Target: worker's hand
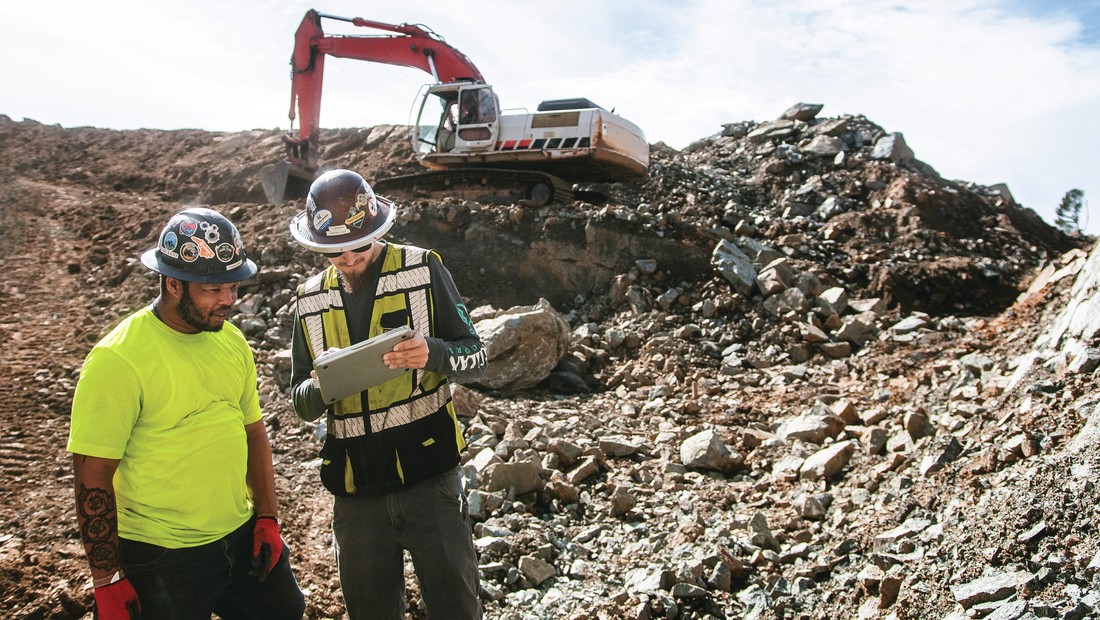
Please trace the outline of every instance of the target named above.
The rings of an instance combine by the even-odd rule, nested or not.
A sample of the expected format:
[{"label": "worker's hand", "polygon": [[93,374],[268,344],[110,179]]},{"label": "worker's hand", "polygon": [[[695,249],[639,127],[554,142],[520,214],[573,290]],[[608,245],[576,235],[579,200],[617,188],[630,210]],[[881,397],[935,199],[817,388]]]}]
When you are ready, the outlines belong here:
[{"label": "worker's hand", "polygon": [[[312,387],[316,389],[320,389],[319,381],[315,370],[310,370],[311,383]],[[342,349],[339,347],[333,347],[323,351],[321,355],[317,357],[319,358],[339,351]]]},{"label": "worker's hand", "polygon": [[128,579],[124,577],[122,579],[112,584],[96,588],[93,593],[96,605],[97,613],[96,617],[100,620],[141,620],[141,608],[137,593]]},{"label": "worker's hand", "polygon": [[272,516],[261,516],[256,519],[253,532],[252,568],[248,573],[257,577],[261,582],[265,580],[273,567],[278,563],[283,547],[283,542],[280,537],[278,520]]},{"label": "worker's hand", "polygon": [[417,330],[411,338],[399,341],[390,352],[383,355],[383,362],[390,368],[400,368],[421,369],[426,366],[429,351],[426,338]]}]

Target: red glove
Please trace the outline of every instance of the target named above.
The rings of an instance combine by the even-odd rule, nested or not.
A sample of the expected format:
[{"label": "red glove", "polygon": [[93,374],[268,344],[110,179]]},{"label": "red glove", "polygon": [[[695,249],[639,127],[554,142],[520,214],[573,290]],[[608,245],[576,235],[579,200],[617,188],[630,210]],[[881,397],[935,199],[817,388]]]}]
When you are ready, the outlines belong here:
[{"label": "red glove", "polygon": [[141,614],[141,608],[137,593],[128,579],[124,577],[122,579],[111,584],[93,589],[97,612],[96,617],[100,620],[140,620]]},{"label": "red glove", "polygon": [[261,516],[256,519],[253,534],[253,548],[252,569],[249,573],[258,577],[261,582],[265,580],[271,570],[278,563],[283,547],[283,542],[280,536],[278,520],[273,516]]}]

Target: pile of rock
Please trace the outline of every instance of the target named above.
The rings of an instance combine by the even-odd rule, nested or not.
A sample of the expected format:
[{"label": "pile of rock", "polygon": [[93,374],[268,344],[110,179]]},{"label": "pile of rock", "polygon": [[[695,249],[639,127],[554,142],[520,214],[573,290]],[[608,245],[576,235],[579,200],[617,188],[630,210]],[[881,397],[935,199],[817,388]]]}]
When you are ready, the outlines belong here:
[{"label": "pile of rock", "polygon": [[[482,384],[457,387],[455,395],[470,444],[463,463],[489,618],[970,617],[1088,617],[1100,606],[1100,559],[1093,531],[1100,518],[1096,476],[1100,410],[1095,388],[1097,260],[1013,201],[1006,190],[944,180],[905,146],[904,139],[858,116],[819,119],[820,105],[797,105],[775,121],[734,123],[679,153],[656,144],[648,180],[613,186],[610,204],[492,207],[459,201],[405,205],[391,237],[440,249],[495,357]],[[244,290],[237,321],[258,353],[261,391],[282,476],[312,461],[323,429],[296,420],[287,398],[292,289],[324,261],[294,246],[285,226],[301,205],[237,204],[218,206],[238,223],[263,270]],[[82,266],[91,298],[142,304],[155,295],[155,282],[132,264],[157,231],[135,227],[130,237],[107,237],[117,213],[87,213],[89,234],[112,239],[111,257]],[[186,187],[225,197],[241,178],[223,171],[211,180],[177,162],[169,179],[130,179],[167,197],[143,215],[159,221]],[[378,170],[372,154],[397,152],[385,129],[336,133],[343,167]],[[217,152],[263,137],[186,135],[182,150],[197,161],[232,161]],[[104,149],[126,136],[89,133],[81,139]],[[72,379],[46,373],[41,381],[50,387]],[[312,481],[296,483],[298,492],[324,492]],[[277,149],[277,140],[261,147],[265,162]],[[34,137],[52,140],[53,130],[39,127]],[[248,161],[241,175],[264,162]]]}]

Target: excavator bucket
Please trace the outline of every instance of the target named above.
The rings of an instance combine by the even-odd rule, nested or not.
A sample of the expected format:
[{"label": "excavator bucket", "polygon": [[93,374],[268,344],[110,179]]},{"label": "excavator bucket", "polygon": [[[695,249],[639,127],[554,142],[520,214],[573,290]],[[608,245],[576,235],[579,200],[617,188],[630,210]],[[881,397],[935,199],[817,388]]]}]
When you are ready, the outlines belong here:
[{"label": "excavator bucket", "polygon": [[284,160],[276,163],[263,166],[260,171],[260,179],[267,201],[272,204],[279,204],[286,200],[290,200],[303,198],[308,194],[309,188],[316,176],[316,172],[307,171],[295,166],[288,161]]},{"label": "excavator bucket", "polygon": [[262,186],[268,203],[275,204],[279,204],[283,201],[288,177],[288,171],[290,166],[289,162],[282,161],[274,164],[268,164],[262,167],[259,174]]}]

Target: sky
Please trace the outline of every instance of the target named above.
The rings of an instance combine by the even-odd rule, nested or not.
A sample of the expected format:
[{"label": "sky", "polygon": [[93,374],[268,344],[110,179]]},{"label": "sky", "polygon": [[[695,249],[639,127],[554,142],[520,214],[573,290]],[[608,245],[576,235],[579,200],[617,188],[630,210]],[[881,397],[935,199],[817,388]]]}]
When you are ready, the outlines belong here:
[{"label": "sky", "polygon": [[[556,0],[489,0],[457,3],[426,0],[326,1],[323,5],[282,0],[189,0],[185,2],[43,0],[0,3],[0,58],[0,114],[68,127],[239,130],[289,128],[290,68],[293,35],[307,10],[394,24],[413,23],[427,26],[469,57],[496,91],[504,108],[535,108],[541,100],[583,96],[640,125],[650,143],[662,142],[677,149],[720,132],[723,124],[744,121],[767,122],[799,102],[825,105],[818,118],[860,114],[889,132],[900,132],[918,157],[946,178],[983,185],[1006,183],[1017,201],[1053,224],[1057,206],[1069,189],[1083,189],[1086,205],[1078,223],[1088,234],[1100,235],[1100,0]],[[326,62],[321,127],[354,127],[409,123],[409,108],[429,75],[415,69],[331,57]],[[325,19],[323,27],[332,34],[376,34],[372,31]]]}]

